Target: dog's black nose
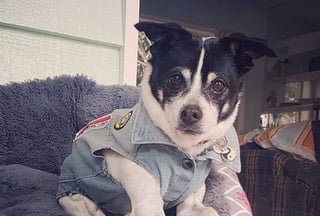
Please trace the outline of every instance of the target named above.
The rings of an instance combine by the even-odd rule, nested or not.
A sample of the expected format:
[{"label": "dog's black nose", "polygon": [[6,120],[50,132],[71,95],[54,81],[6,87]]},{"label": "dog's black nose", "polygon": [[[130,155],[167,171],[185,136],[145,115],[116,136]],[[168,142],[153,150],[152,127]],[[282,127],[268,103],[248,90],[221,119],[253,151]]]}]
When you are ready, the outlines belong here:
[{"label": "dog's black nose", "polygon": [[193,124],[199,121],[202,117],[202,112],[199,106],[197,105],[189,105],[185,107],[184,107],[182,111],[181,112],[180,117],[183,122],[189,124]]}]

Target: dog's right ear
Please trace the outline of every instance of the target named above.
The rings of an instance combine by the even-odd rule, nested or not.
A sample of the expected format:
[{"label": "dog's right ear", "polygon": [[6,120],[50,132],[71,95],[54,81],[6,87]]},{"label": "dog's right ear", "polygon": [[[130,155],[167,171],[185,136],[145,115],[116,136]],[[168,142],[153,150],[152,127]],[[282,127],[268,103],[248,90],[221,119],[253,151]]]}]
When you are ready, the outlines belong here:
[{"label": "dog's right ear", "polygon": [[188,38],[192,38],[192,37],[191,33],[186,30],[181,26],[175,23],[162,23],[144,22],[140,22],[136,24],[135,23],[135,28],[139,31],[143,31],[150,40],[155,43],[150,47],[151,54],[154,56],[160,51],[157,49],[161,47],[161,51],[165,51],[165,49],[168,49],[174,42],[179,40]]},{"label": "dog's right ear", "polygon": [[176,23],[162,23],[144,22],[140,22],[136,24],[135,23],[135,28],[139,31],[143,31],[150,40],[154,42],[157,42],[165,39],[178,40],[186,36],[191,36],[191,34],[183,28],[183,27]]}]

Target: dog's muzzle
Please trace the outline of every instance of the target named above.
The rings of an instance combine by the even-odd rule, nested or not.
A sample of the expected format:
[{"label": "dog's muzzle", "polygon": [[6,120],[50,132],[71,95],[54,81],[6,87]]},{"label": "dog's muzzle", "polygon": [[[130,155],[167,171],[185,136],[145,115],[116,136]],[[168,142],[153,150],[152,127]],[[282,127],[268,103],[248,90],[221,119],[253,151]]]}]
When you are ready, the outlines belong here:
[{"label": "dog's muzzle", "polygon": [[180,113],[180,123],[178,129],[186,133],[197,134],[202,132],[201,129],[198,124],[202,118],[203,114],[201,108],[197,105],[188,105],[184,107],[183,107]]},{"label": "dog's muzzle", "polygon": [[184,124],[189,125],[194,124],[201,120],[202,116],[202,112],[199,106],[197,105],[188,105],[183,108],[180,114],[180,118]]}]

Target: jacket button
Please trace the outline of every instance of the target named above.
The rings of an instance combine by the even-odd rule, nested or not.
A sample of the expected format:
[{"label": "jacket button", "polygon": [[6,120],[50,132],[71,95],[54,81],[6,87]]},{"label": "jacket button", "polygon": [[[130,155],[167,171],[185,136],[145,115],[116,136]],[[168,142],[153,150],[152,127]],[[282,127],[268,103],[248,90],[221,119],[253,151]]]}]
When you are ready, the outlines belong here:
[{"label": "jacket button", "polygon": [[184,158],[182,161],[182,166],[186,169],[191,169],[195,166],[194,165],[192,160],[188,158]]}]

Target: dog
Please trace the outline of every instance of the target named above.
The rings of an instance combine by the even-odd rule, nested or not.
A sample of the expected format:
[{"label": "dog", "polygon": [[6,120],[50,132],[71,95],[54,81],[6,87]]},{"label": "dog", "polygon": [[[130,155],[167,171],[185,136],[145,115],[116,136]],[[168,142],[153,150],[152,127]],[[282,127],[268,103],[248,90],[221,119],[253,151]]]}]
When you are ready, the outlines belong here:
[{"label": "dog", "polygon": [[105,215],[105,212],[130,216],[165,216],[165,209],[177,206],[177,216],[197,215],[202,216],[218,216],[217,210],[204,206],[202,202],[205,194],[205,181],[212,167],[213,161],[222,163],[236,171],[240,171],[239,148],[233,124],[238,113],[243,77],[253,66],[253,60],[265,56],[274,57],[275,53],[268,47],[241,34],[233,34],[220,39],[213,37],[203,38],[195,36],[176,23],[162,23],[140,22],[135,25],[136,29],[144,32],[153,43],[150,49],[152,57],[149,61],[142,80],[140,101],[134,108],[117,110],[90,123],[78,132],[74,141],[72,153],[63,163],[59,184],[57,199],[66,212],[72,215]]}]

